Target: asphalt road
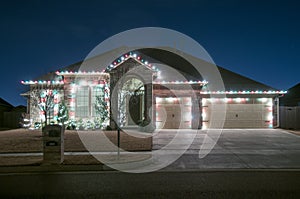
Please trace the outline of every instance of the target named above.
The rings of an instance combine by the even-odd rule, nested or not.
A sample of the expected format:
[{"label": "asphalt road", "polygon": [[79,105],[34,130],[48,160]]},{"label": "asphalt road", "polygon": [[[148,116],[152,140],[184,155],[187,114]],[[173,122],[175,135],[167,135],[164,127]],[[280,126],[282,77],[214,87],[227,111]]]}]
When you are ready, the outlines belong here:
[{"label": "asphalt road", "polygon": [[158,172],[142,174],[133,174],[110,171],[100,172],[63,172],[21,173],[12,173],[0,174],[0,198],[204,198],[300,198],[300,170],[237,170],[218,171],[208,170],[210,171],[168,172]]}]

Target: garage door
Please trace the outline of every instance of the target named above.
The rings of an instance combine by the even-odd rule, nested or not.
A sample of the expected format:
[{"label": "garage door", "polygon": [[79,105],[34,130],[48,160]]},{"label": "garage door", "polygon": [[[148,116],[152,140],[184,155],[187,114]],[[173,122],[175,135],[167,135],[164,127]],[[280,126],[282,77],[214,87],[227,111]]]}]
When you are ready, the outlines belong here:
[{"label": "garage door", "polygon": [[156,128],[173,129],[190,129],[191,127],[191,118],[192,120],[191,113],[191,98],[189,97],[176,98],[174,97],[160,98],[162,97],[156,97]]},{"label": "garage door", "polygon": [[[202,98],[202,110],[203,128],[214,128],[219,127],[220,123],[224,122],[224,128],[273,128],[273,123],[272,98],[224,98],[220,99]],[[223,114],[226,109],[226,115]]]}]

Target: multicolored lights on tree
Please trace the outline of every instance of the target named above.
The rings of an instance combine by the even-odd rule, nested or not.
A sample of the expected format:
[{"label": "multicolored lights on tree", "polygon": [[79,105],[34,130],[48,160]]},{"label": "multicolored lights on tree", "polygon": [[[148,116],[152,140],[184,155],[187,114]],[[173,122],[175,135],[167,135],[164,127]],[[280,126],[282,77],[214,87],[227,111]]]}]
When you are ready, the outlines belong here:
[{"label": "multicolored lights on tree", "polygon": [[60,99],[59,92],[56,90],[46,89],[48,90],[41,90],[40,93],[38,107],[39,107],[41,111],[41,115],[44,116],[45,121],[46,125],[52,117],[55,118],[57,117],[58,109],[59,108],[58,105],[60,101]]}]

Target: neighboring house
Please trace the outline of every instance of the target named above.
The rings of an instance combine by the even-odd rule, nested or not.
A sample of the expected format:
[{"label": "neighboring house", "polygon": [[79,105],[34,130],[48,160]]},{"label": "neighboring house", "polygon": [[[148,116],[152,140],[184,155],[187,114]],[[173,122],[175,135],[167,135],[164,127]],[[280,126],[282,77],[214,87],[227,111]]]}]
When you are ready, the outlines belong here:
[{"label": "neighboring house", "polygon": [[298,83],[298,84],[288,89],[288,92],[281,98],[280,99],[280,106],[286,106],[291,107],[300,106],[300,83]]},{"label": "neighboring house", "polygon": [[12,105],[6,101],[4,99],[0,98],[0,127],[2,128],[6,127],[5,123],[4,122],[4,113],[7,112],[11,111],[13,109],[13,105]]},{"label": "neighboring house", "polygon": [[58,112],[58,104],[63,101],[68,109],[69,121],[87,127],[103,116],[103,106],[108,111],[107,120],[101,120],[115,130],[117,124],[122,127],[134,127],[138,125],[150,125],[156,128],[182,129],[231,128],[272,128],[278,125],[278,97],[286,93],[218,66],[219,74],[214,69],[213,64],[174,49],[165,47],[135,49],[127,47],[121,47],[63,68],[56,72],[51,72],[33,81],[21,81],[25,85],[30,85],[30,91],[23,95],[28,96],[28,104],[30,116],[33,122],[45,121],[45,115],[37,107],[34,101],[32,93],[39,91],[55,91],[55,104],[54,109],[49,119],[56,123]]},{"label": "neighboring house", "polygon": [[288,90],[287,94],[286,94],[281,98],[280,99],[280,126],[281,128],[290,129],[300,129],[300,83],[298,83],[298,84],[289,89]]},{"label": "neighboring house", "polygon": [[15,107],[7,102],[1,98],[0,99],[0,128],[5,129],[9,129],[16,128],[20,127],[20,121],[22,117],[22,114],[26,113],[26,107],[21,105],[16,107]]},{"label": "neighboring house", "polygon": [[4,123],[6,126],[7,127],[11,129],[18,128],[22,127],[22,123],[25,116],[26,110],[27,109],[26,106],[20,105],[15,107],[14,107],[8,112],[4,112]]}]

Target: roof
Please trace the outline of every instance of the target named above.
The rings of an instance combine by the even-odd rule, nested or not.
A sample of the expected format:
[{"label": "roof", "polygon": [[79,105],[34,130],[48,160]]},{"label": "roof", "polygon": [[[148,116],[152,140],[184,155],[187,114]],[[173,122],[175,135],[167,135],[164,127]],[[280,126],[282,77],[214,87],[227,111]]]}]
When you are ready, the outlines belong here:
[{"label": "roof", "polygon": [[299,83],[294,86],[288,89],[287,95],[286,93],[280,100],[280,104],[283,106],[299,106],[300,104],[300,83]]},{"label": "roof", "polygon": [[[120,56],[120,52],[125,51],[130,51],[130,49],[127,50],[127,47],[120,47],[120,48],[109,51],[106,52],[99,55],[90,57],[72,64],[59,69],[59,71],[70,71],[74,72],[81,71],[101,71],[107,67],[110,64],[117,58]],[[53,71],[39,77],[34,80],[44,80],[49,81],[47,80],[52,80],[57,77],[56,72],[57,71]]]},{"label": "roof", "polygon": [[[210,86],[209,90],[214,90],[214,91],[226,89],[224,90],[229,91],[262,91],[277,90],[277,89],[239,74],[231,71],[222,67],[208,62],[204,60],[182,52],[178,52],[178,50],[175,51],[193,63],[184,66],[193,68],[186,68],[185,72],[190,73],[188,74],[192,75],[196,74],[199,78],[199,72],[200,70],[202,80],[207,80]],[[169,51],[174,51],[174,49],[168,48],[164,48]],[[176,61],[178,65],[181,65],[183,62]],[[222,81],[224,84],[224,88],[221,87]],[[194,66],[197,66],[197,71],[195,71]],[[219,85],[212,85],[212,81],[215,84],[221,84]]]},{"label": "roof", "polygon": [[237,90],[235,91],[244,90],[249,90],[254,91],[261,90],[265,91],[272,90],[278,90],[274,88],[259,82],[231,71],[219,66],[218,67],[218,68],[223,79],[226,90]]},{"label": "roof", "polygon": [[299,83],[294,86],[288,89],[289,93],[293,96],[297,96],[300,97],[300,83]]},{"label": "roof", "polygon": [[[167,70],[165,78],[165,81],[176,81],[178,77],[171,72],[178,71],[182,77],[183,77],[187,80],[198,81],[208,80],[208,85],[210,85],[209,90],[213,90],[240,91],[261,91],[278,90],[274,88],[239,74],[231,71],[219,66],[217,66],[204,60],[194,57],[193,56],[169,47],[145,48],[138,49],[126,47],[121,47],[116,49],[115,49],[76,63],[70,65],[62,68],[58,71],[71,71],[75,72],[80,70],[88,71],[103,70],[115,60],[122,56],[124,52],[134,51],[139,53],[155,64],[171,66],[173,70]],[[54,71],[40,77],[36,80],[52,80],[57,76]],[[215,86],[212,82],[222,84],[222,79],[225,87]],[[217,70],[220,75],[214,76],[210,74],[217,74]],[[194,66],[198,66],[196,70]],[[162,68],[162,74],[164,71]]]},{"label": "roof", "polygon": [[15,112],[26,112],[27,107],[23,105],[20,105],[15,107],[10,111]]},{"label": "roof", "polygon": [[6,101],[4,99],[0,98],[0,106],[12,107],[11,108],[13,107],[13,105],[12,105]]}]

